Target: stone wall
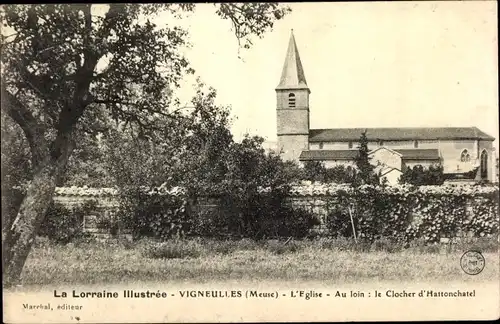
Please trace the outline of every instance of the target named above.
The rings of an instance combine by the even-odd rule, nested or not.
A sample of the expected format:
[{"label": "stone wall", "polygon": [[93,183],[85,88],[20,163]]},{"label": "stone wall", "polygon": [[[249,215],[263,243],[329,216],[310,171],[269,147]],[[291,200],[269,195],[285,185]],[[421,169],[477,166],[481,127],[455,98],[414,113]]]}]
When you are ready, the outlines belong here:
[{"label": "stone wall", "polygon": [[[303,209],[313,214],[319,219],[321,224],[314,230],[325,233],[327,216],[332,208],[348,208],[345,204],[352,200],[352,204],[362,204],[366,201],[373,201],[374,193],[387,195],[388,200],[383,200],[386,210],[375,208],[373,212],[390,224],[400,217],[409,217],[413,226],[413,221],[426,219],[427,225],[437,235],[441,235],[440,226],[433,226],[439,223],[445,223],[456,222],[457,226],[462,227],[462,222],[477,234],[494,233],[498,231],[498,186],[449,185],[445,186],[422,186],[415,191],[406,186],[381,188],[366,186],[354,189],[346,185],[330,184],[308,184],[293,187],[288,198],[288,203],[294,207]],[[84,227],[86,231],[93,232],[98,228],[105,228],[100,221],[113,216],[119,207],[117,192],[109,189],[96,189],[80,190],[76,187],[70,190],[57,188],[54,200],[70,208],[84,203],[89,200],[94,200],[98,203],[96,210],[84,218]],[[217,198],[204,197],[190,203],[188,210],[196,217],[210,217],[225,212],[219,204]],[[406,200],[409,195],[417,195],[418,208],[412,205],[412,198],[408,201],[410,205],[401,204],[397,202]],[[356,208],[345,210],[344,216],[352,212],[352,216],[358,220],[362,218],[356,217]],[[453,197],[461,197],[467,200],[458,200],[457,204],[450,202],[455,201]]]}]

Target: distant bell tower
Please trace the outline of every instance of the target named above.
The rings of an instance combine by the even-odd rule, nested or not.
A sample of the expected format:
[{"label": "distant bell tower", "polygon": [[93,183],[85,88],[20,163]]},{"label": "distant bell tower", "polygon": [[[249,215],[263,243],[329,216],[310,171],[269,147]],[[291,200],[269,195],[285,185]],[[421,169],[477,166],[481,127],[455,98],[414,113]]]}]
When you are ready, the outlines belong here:
[{"label": "distant bell tower", "polygon": [[298,161],[300,155],[303,150],[308,150],[309,144],[309,100],[310,90],[307,84],[299,54],[292,30],[281,77],[279,84],[276,89],[277,101],[277,126],[278,150],[284,160],[293,160]]}]

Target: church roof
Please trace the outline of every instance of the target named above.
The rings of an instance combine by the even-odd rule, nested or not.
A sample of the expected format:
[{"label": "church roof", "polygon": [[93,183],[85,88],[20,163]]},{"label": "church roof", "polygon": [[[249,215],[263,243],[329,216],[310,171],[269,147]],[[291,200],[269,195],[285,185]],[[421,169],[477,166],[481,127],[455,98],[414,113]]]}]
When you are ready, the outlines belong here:
[{"label": "church roof", "polygon": [[301,161],[313,161],[334,160],[354,160],[358,154],[358,150],[306,150],[301,152],[299,159]]},{"label": "church roof", "polygon": [[405,160],[439,160],[440,158],[438,149],[395,149],[394,151],[398,152],[398,153],[402,154],[402,159]]},{"label": "church roof", "polygon": [[309,89],[306,80],[304,72],[297,47],[293,33],[293,30],[292,30],[287,51],[281,77],[279,84],[276,89]]},{"label": "church roof", "polygon": [[309,142],[316,142],[341,141],[358,141],[363,131],[367,130],[367,138],[372,141],[377,140],[395,141],[404,140],[459,140],[474,139],[487,140],[491,141],[496,139],[475,127],[421,127],[419,128],[348,128],[326,129],[311,129],[309,133]]},{"label": "church roof", "polygon": [[[358,150],[354,149],[349,150],[308,150],[302,151],[299,160],[302,161],[314,161],[337,160],[354,160],[358,154]],[[438,149],[394,149],[394,151],[402,155],[402,160],[439,160],[440,158]]]}]

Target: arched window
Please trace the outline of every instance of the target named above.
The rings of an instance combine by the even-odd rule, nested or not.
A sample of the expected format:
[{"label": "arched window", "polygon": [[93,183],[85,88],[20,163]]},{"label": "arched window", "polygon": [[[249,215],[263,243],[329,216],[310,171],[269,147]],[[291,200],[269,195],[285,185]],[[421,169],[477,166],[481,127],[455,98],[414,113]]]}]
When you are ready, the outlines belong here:
[{"label": "arched window", "polygon": [[480,161],[480,174],[482,179],[486,179],[487,177],[488,171],[487,173],[488,167],[487,163],[488,157],[488,155],[485,149],[481,152]]},{"label": "arched window", "polygon": [[418,148],[419,144],[418,141],[414,141],[414,148]]},{"label": "arched window", "polygon": [[295,95],[294,93],[290,93],[288,97],[288,99],[289,107],[294,108],[296,105],[296,100]]},{"label": "arched window", "polygon": [[323,149],[324,145],[323,142],[320,142],[319,145],[319,149]]},{"label": "arched window", "polygon": [[378,144],[381,148],[384,144],[385,143],[381,140],[379,140]]},{"label": "arched window", "polygon": [[461,162],[470,162],[470,155],[466,149],[464,149],[461,154],[460,159]]},{"label": "arched window", "polygon": [[348,148],[351,149],[353,148],[353,143],[354,142],[350,141],[348,143]]}]

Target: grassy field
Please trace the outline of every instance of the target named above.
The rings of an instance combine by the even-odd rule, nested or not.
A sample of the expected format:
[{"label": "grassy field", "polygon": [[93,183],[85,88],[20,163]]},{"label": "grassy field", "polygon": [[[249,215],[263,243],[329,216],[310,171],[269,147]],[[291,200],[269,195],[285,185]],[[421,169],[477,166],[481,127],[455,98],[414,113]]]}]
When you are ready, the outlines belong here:
[{"label": "grassy field", "polygon": [[90,242],[60,246],[45,242],[36,244],[29,257],[22,276],[24,286],[71,284],[114,284],[136,282],[188,281],[199,283],[242,280],[247,281],[265,280],[280,281],[320,281],[336,283],[357,283],[381,281],[409,281],[416,282],[439,281],[461,281],[465,282],[498,281],[499,275],[498,241],[483,242],[481,249],[486,260],[486,267],[479,275],[471,276],[464,273],[460,267],[460,257],[469,248],[478,247],[477,243],[456,245],[452,247],[443,245],[411,247],[407,249],[396,249],[387,244],[363,245],[344,240],[292,241],[287,243],[275,241],[259,243],[250,240],[232,241],[195,240],[160,243],[145,241],[130,243],[111,240],[107,242]]}]

